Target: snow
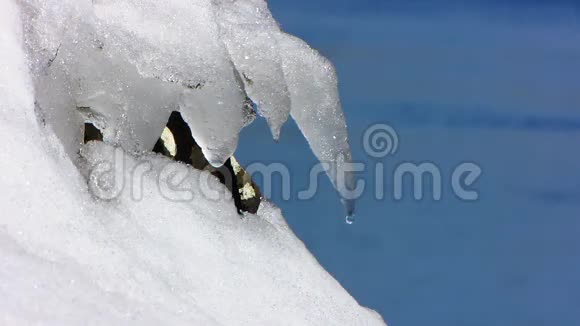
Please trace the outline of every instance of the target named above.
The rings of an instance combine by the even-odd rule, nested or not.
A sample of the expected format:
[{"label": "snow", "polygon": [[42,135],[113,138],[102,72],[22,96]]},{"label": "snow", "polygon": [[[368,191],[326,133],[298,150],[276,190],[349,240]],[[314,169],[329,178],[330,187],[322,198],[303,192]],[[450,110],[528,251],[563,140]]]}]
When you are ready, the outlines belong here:
[{"label": "snow", "polygon": [[32,82],[27,72],[25,53],[21,46],[23,33],[19,19],[19,13],[18,9],[14,3],[10,2],[5,4],[0,12],[0,28],[3,32],[0,35],[0,96],[1,101],[0,122],[10,121],[16,124],[30,124],[35,122],[34,114],[30,112],[21,112],[20,106],[24,104],[28,106],[32,106],[34,100],[32,96]]},{"label": "snow", "polygon": [[[279,210],[265,200],[257,215],[248,215],[241,220],[230,197],[224,197],[229,191],[208,173],[143,150],[163,129],[162,120],[177,104],[187,120],[204,117],[192,101],[220,99],[224,109],[238,100],[234,81],[213,77],[205,93],[192,95],[194,91],[163,79],[186,80],[167,74],[170,60],[162,56],[180,51],[200,60],[203,56],[177,41],[198,31],[173,30],[164,35],[170,7],[180,25],[187,15],[210,15],[209,2],[195,1],[198,11],[177,5],[186,3],[172,0],[167,6],[144,1],[141,13],[130,1],[95,1],[96,17],[109,17],[108,23],[92,25],[91,6],[83,1],[3,1],[0,6],[0,136],[3,140],[0,153],[0,324],[384,325],[379,315],[359,305],[317,262],[287,226]],[[111,28],[113,19],[106,14],[106,5],[125,7],[116,23],[130,22],[131,15],[143,15],[147,32],[128,24],[119,34],[102,32],[111,39],[136,41],[122,44],[93,38],[102,31]],[[80,143],[82,122],[88,120],[105,129],[106,142]],[[226,135],[208,130],[206,150],[216,153],[216,161],[228,151],[233,139],[219,143]],[[220,74],[232,67],[225,60],[227,56],[204,57],[191,71],[200,67]],[[154,42],[175,36],[175,45],[183,47],[169,50]],[[211,125],[218,112],[194,125]],[[204,33],[216,32],[217,27],[207,28]],[[142,57],[128,55],[137,49]]]}]

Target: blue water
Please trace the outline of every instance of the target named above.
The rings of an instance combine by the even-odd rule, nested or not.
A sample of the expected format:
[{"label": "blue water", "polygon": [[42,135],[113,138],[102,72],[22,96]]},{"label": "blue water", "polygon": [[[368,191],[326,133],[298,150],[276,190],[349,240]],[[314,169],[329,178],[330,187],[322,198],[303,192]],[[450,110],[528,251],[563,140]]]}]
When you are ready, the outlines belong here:
[{"label": "blue water", "polygon": [[[378,200],[369,188],[358,202],[355,224],[345,224],[344,211],[328,180],[321,178],[319,191],[312,200],[283,200],[281,191],[273,191],[272,200],[281,207],[291,227],[321,263],[360,303],[378,311],[390,325],[580,325],[580,14],[573,1],[529,1],[476,3],[472,5],[447,0],[438,6],[417,2],[403,6],[402,2],[358,1],[296,1],[270,0],[270,7],[284,29],[303,38],[335,62],[340,79],[340,88],[355,160],[367,166],[359,176],[373,189],[377,164],[384,165],[384,199]],[[284,127],[279,144],[269,139],[266,124],[261,119],[243,131],[237,157],[246,165],[252,162],[284,162],[292,172],[292,194],[307,187],[309,169],[317,163],[295,124],[291,121]],[[393,199],[393,171],[404,162],[431,162],[441,170],[443,191],[441,201],[432,200],[429,179],[426,183],[426,199],[413,200],[409,181],[402,201]],[[362,139],[366,127],[382,122],[394,127],[400,140],[398,152],[381,159],[370,158],[363,150]],[[472,187],[480,193],[476,202],[465,202],[456,197],[450,183],[452,171],[462,162],[475,162],[484,172]],[[335,2],[336,8],[325,8]]]}]

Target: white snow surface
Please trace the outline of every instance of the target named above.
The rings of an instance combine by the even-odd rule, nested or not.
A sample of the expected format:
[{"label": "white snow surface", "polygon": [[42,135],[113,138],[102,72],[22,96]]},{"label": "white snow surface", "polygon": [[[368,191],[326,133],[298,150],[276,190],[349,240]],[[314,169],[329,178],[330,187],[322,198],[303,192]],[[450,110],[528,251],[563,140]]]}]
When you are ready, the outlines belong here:
[{"label": "white snow surface", "polygon": [[[209,198],[198,180],[205,180],[208,187],[224,194],[228,191],[207,173],[137,149],[145,143],[146,127],[135,125],[148,122],[157,129],[159,114],[147,110],[169,111],[174,104],[185,100],[187,93],[177,101],[171,97],[175,82],[162,82],[168,75],[153,76],[155,67],[126,64],[135,57],[121,55],[127,48],[94,57],[89,50],[96,45],[82,45],[87,39],[58,35],[75,33],[91,20],[78,13],[88,9],[78,1],[3,0],[0,6],[0,136],[3,140],[0,163],[0,324],[12,325],[29,324],[95,324],[118,325],[134,324],[207,325],[384,325],[382,318],[376,313],[360,306],[317,262],[287,226],[279,210],[265,201],[257,214],[239,218],[231,198]],[[81,125],[84,120],[91,120],[105,128],[115,128],[115,132],[106,132],[110,142],[80,145]],[[74,25],[66,28],[48,23],[51,16]],[[49,68],[45,67],[50,55],[59,47],[59,55]],[[81,100],[91,105],[91,110],[76,111]],[[91,67],[79,54],[96,61],[98,68]],[[143,107],[150,100],[168,107]],[[112,190],[108,200],[98,190]],[[147,90],[166,90],[146,97]],[[174,177],[184,177],[177,186]],[[82,75],[83,69],[96,74]],[[83,21],[75,27],[75,18]],[[35,46],[41,46],[34,52],[29,51]]]}]

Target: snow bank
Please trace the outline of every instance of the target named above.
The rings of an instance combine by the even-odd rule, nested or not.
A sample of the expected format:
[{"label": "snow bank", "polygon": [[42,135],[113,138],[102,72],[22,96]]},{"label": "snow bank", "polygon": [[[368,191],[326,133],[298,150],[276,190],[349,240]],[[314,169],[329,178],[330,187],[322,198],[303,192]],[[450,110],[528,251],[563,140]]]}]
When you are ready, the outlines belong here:
[{"label": "snow bank", "polygon": [[[73,78],[75,69],[89,69],[88,65],[70,64],[81,49],[69,46],[80,40],[63,38],[59,43],[46,36],[59,31],[49,27],[42,36],[29,34],[27,41],[44,43],[44,50],[29,56],[29,67],[26,61],[18,9],[13,0],[5,0],[0,7],[0,135],[2,142],[0,161],[0,324],[125,324],[268,325],[382,325],[382,319],[375,313],[360,306],[316,261],[288,228],[279,210],[267,202],[262,205],[258,215],[240,219],[231,199],[202,197],[198,179],[206,179],[208,187],[227,193],[225,188],[206,173],[147,152],[136,153],[124,140],[141,140],[138,129],[121,137],[112,132],[108,137],[118,137],[116,144],[92,143],[80,147],[78,140],[62,137],[81,137],[75,122],[98,118],[107,127],[116,121],[114,110],[107,105],[134,91],[119,86],[135,87],[135,97],[156,83],[158,78],[146,79],[139,70],[126,68],[121,58],[105,56],[99,59],[104,73],[80,81]],[[163,189],[176,190],[171,178],[160,178],[175,171],[188,177],[178,186],[191,190],[194,197],[186,201],[170,200]],[[97,199],[95,189],[117,189],[106,176],[116,176],[127,181],[109,200]],[[52,13],[38,9],[51,3],[42,1],[37,7],[23,5],[24,17],[34,20]],[[137,123],[142,116],[128,110],[125,103],[114,109],[124,111],[127,123]],[[91,107],[78,116],[76,109],[80,98],[90,101]],[[52,50],[59,51],[61,58],[52,60],[50,67],[43,67]],[[103,177],[95,173],[103,166],[115,168]],[[73,19],[80,6],[65,12]],[[51,105],[39,108],[39,100]],[[141,179],[133,177],[144,168]],[[24,24],[24,30],[31,29],[30,24]],[[84,81],[85,87],[75,88]],[[105,72],[114,73],[114,79]]]}]

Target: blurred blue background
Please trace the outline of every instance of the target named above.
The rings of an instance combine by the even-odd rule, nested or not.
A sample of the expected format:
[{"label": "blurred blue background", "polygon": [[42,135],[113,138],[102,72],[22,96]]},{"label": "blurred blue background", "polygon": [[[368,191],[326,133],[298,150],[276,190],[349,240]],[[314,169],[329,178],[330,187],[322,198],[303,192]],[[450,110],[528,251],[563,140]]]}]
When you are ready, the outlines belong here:
[{"label": "blurred blue background", "polygon": [[[385,164],[387,178],[398,163],[431,161],[442,170],[445,189],[442,201],[412,199],[409,192],[403,201],[393,201],[392,180],[386,179],[384,201],[375,199],[371,188],[357,204],[357,222],[351,226],[344,223],[344,210],[326,177],[321,179],[320,191],[312,201],[281,200],[281,191],[275,191],[271,199],[281,208],[290,225],[323,266],[362,304],[378,311],[391,326],[429,325],[580,325],[580,5],[572,1],[499,1],[477,2],[453,1],[269,0],[270,8],[284,30],[299,36],[334,62],[340,79],[340,89],[355,161],[365,162],[370,168],[359,176],[374,188],[373,167],[378,161],[366,155],[361,144],[365,128],[375,123],[387,123],[397,130],[400,140],[398,152],[379,161]],[[292,169],[293,193],[306,188],[310,169],[317,161],[293,121],[285,125],[279,145],[273,142],[263,119],[244,130],[236,156],[246,165],[255,162],[284,162]],[[481,193],[478,202],[462,202],[453,195],[448,181],[453,168],[463,161],[476,161],[484,172],[474,187]]]}]

